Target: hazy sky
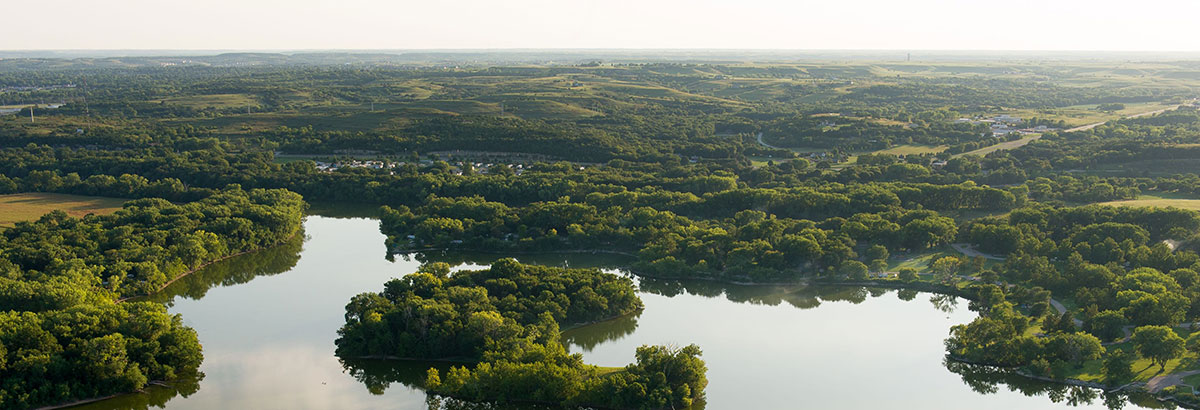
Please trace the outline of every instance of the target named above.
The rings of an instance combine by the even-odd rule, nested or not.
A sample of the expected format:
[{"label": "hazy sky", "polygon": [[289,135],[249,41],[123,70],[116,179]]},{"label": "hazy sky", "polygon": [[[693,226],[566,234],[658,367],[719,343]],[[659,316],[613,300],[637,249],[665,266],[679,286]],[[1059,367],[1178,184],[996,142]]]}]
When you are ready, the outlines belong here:
[{"label": "hazy sky", "polygon": [[482,48],[659,48],[1051,50],[1200,51],[1200,0],[1018,0],[996,1],[970,0],[584,0],[440,0],[436,1],[376,0],[5,0],[0,21],[0,49],[359,49]]}]

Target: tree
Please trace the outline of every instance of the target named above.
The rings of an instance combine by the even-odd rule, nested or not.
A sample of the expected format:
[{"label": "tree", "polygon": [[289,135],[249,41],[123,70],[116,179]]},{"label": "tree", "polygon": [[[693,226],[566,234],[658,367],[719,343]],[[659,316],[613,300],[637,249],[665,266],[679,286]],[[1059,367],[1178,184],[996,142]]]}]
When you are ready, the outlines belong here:
[{"label": "tree", "polygon": [[875,272],[884,272],[887,270],[888,264],[885,259],[876,259],[871,261],[869,267],[870,271]]},{"label": "tree", "polygon": [[1052,329],[1045,329],[1046,331],[1061,332],[1059,333],[1071,334],[1077,331],[1074,318],[1070,311],[1062,313],[1062,314],[1055,323]]},{"label": "tree", "polygon": [[1111,349],[1105,357],[1102,367],[1105,382],[1111,385],[1125,382],[1133,378],[1133,373],[1131,367],[1134,360],[1131,354],[1124,350],[1118,349]]},{"label": "tree", "polygon": [[1188,351],[1196,354],[1200,354],[1200,332],[1194,332],[1186,339],[1185,346]]},{"label": "tree", "polygon": [[1138,353],[1143,357],[1149,359],[1160,366],[1160,370],[1165,370],[1166,362],[1179,356],[1185,351],[1185,341],[1176,334],[1170,327],[1159,325],[1137,327],[1134,331],[1132,340]]},{"label": "tree", "polygon": [[842,274],[848,278],[854,280],[861,280],[867,278],[868,268],[864,263],[858,261],[850,260],[842,263],[838,270]]},{"label": "tree", "polygon": [[957,257],[947,256],[935,260],[930,266],[931,270],[934,274],[937,280],[943,283],[947,283],[951,282],[961,263],[961,262]]},{"label": "tree", "polygon": [[890,255],[886,247],[879,245],[873,245],[865,251],[864,256],[867,260],[886,260]]},{"label": "tree", "polygon": [[1123,336],[1123,329],[1128,323],[1124,315],[1117,311],[1105,310],[1094,315],[1087,321],[1086,326],[1088,331],[1102,340],[1107,341],[1111,341]]},{"label": "tree", "polygon": [[899,268],[898,274],[898,278],[903,281],[908,282],[913,282],[918,280],[917,269],[909,267]]},{"label": "tree", "polygon": [[1057,335],[1050,339],[1047,345],[1047,349],[1057,355],[1058,358],[1077,367],[1081,367],[1085,361],[1099,359],[1105,350],[1099,339],[1092,335],[1081,332],[1075,333],[1065,333]]}]

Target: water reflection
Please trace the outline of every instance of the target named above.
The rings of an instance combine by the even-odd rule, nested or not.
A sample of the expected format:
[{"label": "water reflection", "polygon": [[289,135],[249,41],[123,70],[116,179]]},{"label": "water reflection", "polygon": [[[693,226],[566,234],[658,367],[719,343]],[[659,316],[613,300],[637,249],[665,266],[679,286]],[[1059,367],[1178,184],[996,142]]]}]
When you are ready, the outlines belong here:
[{"label": "water reflection", "polygon": [[1009,370],[963,363],[947,359],[943,363],[947,370],[960,376],[963,382],[974,391],[983,395],[989,395],[999,393],[1002,387],[1011,392],[1016,392],[1029,397],[1043,396],[1052,402],[1073,407],[1100,405],[1115,410],[1124,408],[1130,403],[1142,408],[1163,409],[1173,409],[1178,407],[1170,403],[1160,401],[1148,394],[1109,393],[1098,389],[1044,382],[1027,378]]},{"label": "water reflection", "polygon": [[402,261],[409,261],[421,263],[443,262],[455,267],[462,266],[486,266],[500,259],[511,258],[518,260],[522,263],[569,268],[593,268],[607,270],[619,270],[631,264],[634,259],[626,255],[564,252],[552,252],[532,254],[508,254],[456,251],[442,251],[441,250],[393,254],[388,257]]},{"label": "water reflection", "polygon": [[122,395],[117,397],[99,402],[71,408],[75,409],[89,409],[134,410],[147,410],[153,408],[164,408],[168,401],[178,397],[186,398],[199,391],[201,381],[204,377],[203,372],[195,375],[181,377],[169,383],[154,383],[146,386],[142,393]]},{"label": "water reflection", "polygon": [[[633,361],[633,350],[640,344],[700,344],[709,367],[708,403],[713,408],[792,408],[1051,409],[1074,405],[1091,408],[1117,408],[1127,402],[1146,407],[1168,407],[1144,396],[1126,398],[941,362],[945,352],[941,342],[950,326],[972,320],[975,314],[959,307],[959,298],[915,291],[853,286],[745,286],[706,281],[636,278],[647,309],[642,313],[564,332],[563,343],[584,354],[586,363],[621,367]],[[167,303],[199,332],[205,351],[205,380],[147,389],[146,394],[128,395],[83,407],[99,409],[326,408],[415,409],[527,409],[532,407],[469,403],[428,396],[420,388],[428,368],[449,364],[394,361],[339,361],[333,354],[337,328],[344,323],[343,306],[356,293],[379,290],[386,280],[412,272],[420,262],[442,261],[463,268],[481,268],[508,254],[430,252],[397,256],[398,262],[385,261],[383,239],[376,220],[310,217],[304,227],[311,236],[274,248],[216,263],[177,282],[153,299]],[[619,270],[631,261],[618,255],[545,254],[513,256],[524,263]]]},{"label": "water reflection", "polygon": [[203,298],[211,288],[239,285],[247,283],[259,276],[270,276],[286,272],[294,268],[299,261],[305,239],[303,231],[280,245],[216,262],[177,280],[159,292],[141,299],[163,303],[172,306],[176,296],[196,300]]},{"label": "water reflection", "polygon": [[933,294],[929,300],[935,308],[945,313],[953,313],[957,307],[959,300],[958,298],[952,295],[940,294]]},{"label": "water reflection", "polygon": [[444,374],[454,363],[434,361],[404,360],[341,359],[340,359],[344,370],[356,380],[366,386],[369,392],[374,395],[382,395],[395,382],[409,388],[423,388],[428,369],[436,368]]},{"label": "water reflection", "polygon": [[580,347],[586,352],[591,352],[596,346],[606,342],[618,340],[631,334],[638,328],[638,318],[642,312],[641,311],[610,320],[564,331],[561,338],[564,345],[572,345]]},{"label": "water reflection", "polygon": [[[868,297],[878,297],[888,294],[892,289],[877,287],[822,285],[807,286],[803,285],[740,285],[702,280],[670,280],[640,277],[638,283],[641,291],[668,297],[683,295],[692,295],[713,298],[723,297],[727,300],[740,303],[769,306],[777,306],[785,303],[800,309],[811,309],[820,307],[822,302],[848,302],[852,304],[858,304],[866,301]],[[915,298],[916,291],[909,291]]]}]

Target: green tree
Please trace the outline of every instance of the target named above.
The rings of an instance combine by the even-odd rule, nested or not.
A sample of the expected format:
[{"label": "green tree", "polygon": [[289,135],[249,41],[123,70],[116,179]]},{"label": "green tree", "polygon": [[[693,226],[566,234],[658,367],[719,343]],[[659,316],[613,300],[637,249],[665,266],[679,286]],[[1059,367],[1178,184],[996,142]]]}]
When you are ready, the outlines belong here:
[{"label": "green tree", "polygon": [[955,274],[961,265],[960,259],[952,256],[947,256],[935,260],[930,266],[931,271],[933,272],[935,277],[939,282],[946,283],[952,282]]},{"label": "green tree", "polygon": [[858,261],[851,260],[843,262],[839,269],[839,273],[840,273],[850,279],[855,280],[859,280],[866,279],[868,271],[868,266]]},{"label": "green tree", "polygon": [[1111,349],[1105,357],[1102,366],[1105,382],[1111,386],[1126,382],[1133,378],[1132,365],[1135,358],[1129,353],[1121,349]]},{"label": "green tree", "polygon": [[1185,351],[1185,341],[1181,338],[1169,326],[1155,325],[1138,327],[1134,331],[1131,339],[1138,353],[1145,358],[1160,366],[1160,370],[1165,370],[1166,362],[1179,356]]}]

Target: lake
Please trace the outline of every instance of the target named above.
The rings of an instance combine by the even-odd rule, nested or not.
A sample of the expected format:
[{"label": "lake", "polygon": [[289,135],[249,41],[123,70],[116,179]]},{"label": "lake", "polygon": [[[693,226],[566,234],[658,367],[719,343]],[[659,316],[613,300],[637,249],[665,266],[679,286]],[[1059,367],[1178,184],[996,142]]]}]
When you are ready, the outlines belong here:
[{"label": "lake", "polygon": [[[965,300],[927,293],[856,287],[732,286],[712,282],[639,279],[640,293],[646,308],[640,314],[563,332],[570,351],[584,353],[586,363],[620,367],[633,361],[635,347],[645,344],[700,345],[709,368],[706,409],[877,408],[922,409],[1041,409],[1130,407],[1129,399],[1092,390],[1039,382],[945,361],[942,342],[951,326],[974,319]],[[334,355],[334,341],[343,322],[344,305],[357,293],[381,290],[385,280],[413,272],[423,260],[451,262],[460,268],[479,268],[496,259],[498,255],[451,254],[398,256],[389,261],[377,221],[369,218],[339,218],[313,215],[305,222],[305,235],[281,246],[216,263],[179,281],[151,299],[166,303],[198,332],[204,348],[203,377],[78,407],[90,409],[270,409],[425,409],[431,407],[472,407],[428,397],[417,385],[430,363],[374,361],[342,363]],[[627,260],[613,255],[565,254],[516,257],[523,262],[575,267],[597,267],[616,272]]]}]

